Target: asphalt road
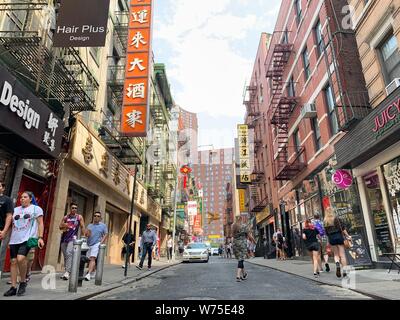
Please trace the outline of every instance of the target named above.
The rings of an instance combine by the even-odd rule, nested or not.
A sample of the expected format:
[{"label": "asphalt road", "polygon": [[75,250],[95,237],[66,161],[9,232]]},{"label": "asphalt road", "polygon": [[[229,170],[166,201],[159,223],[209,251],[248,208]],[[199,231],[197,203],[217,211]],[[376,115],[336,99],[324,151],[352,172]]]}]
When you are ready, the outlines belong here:
[{"label": "asphalt road", "polygon": [[188,263],[180,264],[156,273],[135,283],[113,290],[93,298],[95,300],[217,300],[348,300],[371,299],[347,289],[326,285],[309,280],[260,266],[256,266],[245,262],[245,266],[249,274],[248,280],[241,282],[236,282],[235,274],[237,264],[236,260],[228,260],[213,256],[208,263]]}]

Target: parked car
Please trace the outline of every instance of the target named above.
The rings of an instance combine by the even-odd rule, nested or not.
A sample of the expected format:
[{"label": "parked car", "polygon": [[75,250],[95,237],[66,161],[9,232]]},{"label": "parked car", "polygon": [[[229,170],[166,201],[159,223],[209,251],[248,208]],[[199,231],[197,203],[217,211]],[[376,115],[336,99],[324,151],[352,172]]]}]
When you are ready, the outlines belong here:
[{"label": "parked car", "polygon": [[219,255],[219,248],[217,247],[212,247],[211,250],[211,255],[215,256],[213,255]]},{"label": "parked car", "polygon": [[202,243],[190,243],[185,249],[183,255],[183,262],[198,261],[202,261],[207,263],[209,260],[209,254],[208,249],[206,244]]}]

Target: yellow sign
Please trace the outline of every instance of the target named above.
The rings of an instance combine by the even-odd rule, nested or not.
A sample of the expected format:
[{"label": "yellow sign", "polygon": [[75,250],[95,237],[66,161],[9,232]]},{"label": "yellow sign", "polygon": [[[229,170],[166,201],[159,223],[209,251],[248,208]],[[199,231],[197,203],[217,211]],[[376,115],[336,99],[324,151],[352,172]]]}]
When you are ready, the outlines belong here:
[{"label": "yellow sign", "polygon": [[251,183],[250,174],[251,174],[250,163],[250,154],[249,141],[248,126],[246,125],[238,125],[238,134],[239,150],[239,154],[240,172],[239,170],[240,178],[240,182],[243,183]]},{"label": "yellow sign", "polygon": [[208,238],[211,239],[218,239],[222,237],[219,235],[209,235]]},{"label": "yellow sign", "polygon": [[245,205],[245,191],[246,190],[242,189],[237,190],[239,191],[239,200],[240,212],[245,212],[247,211]]},{"label": "yellow sign", "polygon": [[269,206],[268,208],[267,206],[264,210],[256,214],[256,222],[257,224],[261,222],[267,218],[270,214]]}]

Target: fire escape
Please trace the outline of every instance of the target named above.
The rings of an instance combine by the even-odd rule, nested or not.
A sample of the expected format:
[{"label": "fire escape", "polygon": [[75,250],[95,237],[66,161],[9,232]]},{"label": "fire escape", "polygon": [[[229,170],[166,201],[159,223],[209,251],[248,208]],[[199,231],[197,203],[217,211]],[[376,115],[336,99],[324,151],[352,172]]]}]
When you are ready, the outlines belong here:
[{"label": "fire escape", "polygon": [[[64,107],[68,107],[71,112],[91,111],[95,110],[95,102],[99,85],[89,69],[82,59],[79,51],[74,48],[53,48],[52,39],[54,31],[51,24],[42,23],[45,16],[49,21],[56,16],[55,10],[47,6],[47,1],[28,1],[23,3],[0,3],[0,14],[4,12],[15,17],[15,26],[10,26],[8,30],[0,30],[0,59],[12,72],[17,78],[34,91],[60,116],[64,116]],[[46,14],[41,15],[40,11],[49,9]]]},{"label": "fire escape", "polygon": [[275,159],[274,163],[275,169],[275,180],[290,180],[303,170],[305,166],[303,160],[304,147],[299,147],[289,146],[289,120],[292,113],[298,102],[298,98],[289,96],[284,93],[286,84],[284,80],[284,71],[293,50],[293,44],[283,43],[278,42],[279,38],[280,32],[276,32],[269,51],[266,62],[267,66],[267,78],[271,78],[272,88],[272,93],[269,113],[270,123],[275,126],[276,132],[276,138]]}]

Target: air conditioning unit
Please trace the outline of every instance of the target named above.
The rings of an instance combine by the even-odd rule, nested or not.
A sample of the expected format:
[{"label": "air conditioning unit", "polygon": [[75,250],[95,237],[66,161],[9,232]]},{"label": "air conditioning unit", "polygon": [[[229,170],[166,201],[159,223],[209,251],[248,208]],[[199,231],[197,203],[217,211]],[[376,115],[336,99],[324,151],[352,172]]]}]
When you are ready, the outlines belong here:
[{"label": "air conditioning unit", "polygon": [[311,104],[305,104],[302,109],[301,112],[301,118],[312,118],[317,117],[316,105],[313,103]]},{"label": "air conditioning unit", "polygon": [[395,78],[386,88],[387,95],[389,95],[400,86],[400,78]]}]

